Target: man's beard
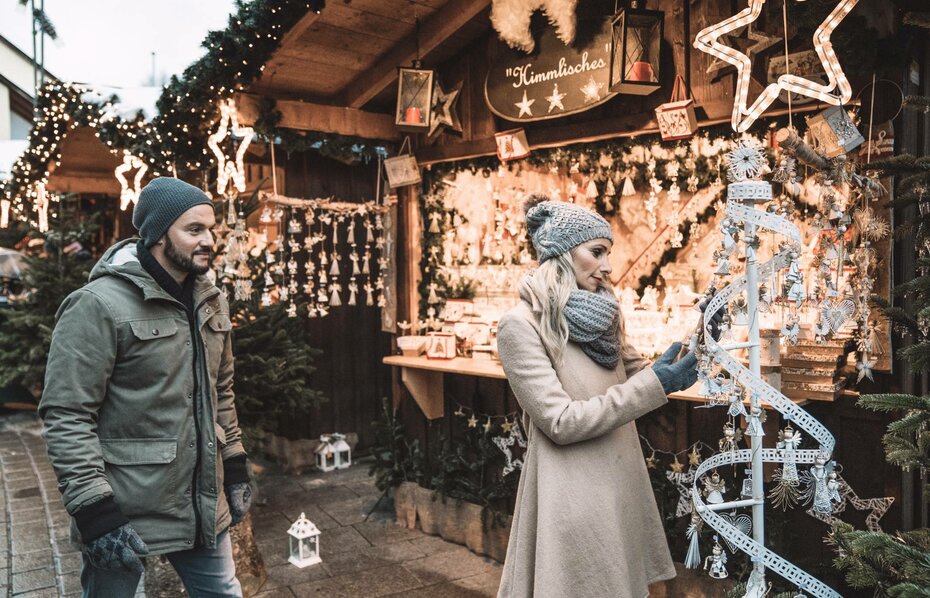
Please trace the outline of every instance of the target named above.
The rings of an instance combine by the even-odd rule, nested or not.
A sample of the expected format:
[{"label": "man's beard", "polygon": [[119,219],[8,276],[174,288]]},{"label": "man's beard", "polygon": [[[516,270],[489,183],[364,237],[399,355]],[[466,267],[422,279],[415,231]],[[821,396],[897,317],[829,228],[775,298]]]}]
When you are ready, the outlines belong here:
[{"label": "man's beard", "polygon": [[178,268],[183,271],[199,275],[205,274],[210,268],[209,259],[207,265],[203,266],[197,266],[193,264],[193,256],[200,254],[213,255],[210,251],[205,252],[199,249],[193,252],[189,255],[185,255],[178,250],[173,244],[167,234],[165,237],[165,256]]}]

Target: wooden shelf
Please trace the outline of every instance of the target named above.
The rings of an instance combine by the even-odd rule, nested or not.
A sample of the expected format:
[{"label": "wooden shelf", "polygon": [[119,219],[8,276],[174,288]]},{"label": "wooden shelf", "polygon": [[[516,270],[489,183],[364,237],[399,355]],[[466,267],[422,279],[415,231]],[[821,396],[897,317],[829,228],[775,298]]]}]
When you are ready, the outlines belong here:
[{"label": "wooden shelf", "polygon": [[429,359],[424,356],[411,357],[407,356],[388,356],[383,359],[383,363],[408,368],[413,368],[448,373],[503,379],[507,378],[499,362],[492,360],[482,360],[459,357],[447,360],[435,359]]}]

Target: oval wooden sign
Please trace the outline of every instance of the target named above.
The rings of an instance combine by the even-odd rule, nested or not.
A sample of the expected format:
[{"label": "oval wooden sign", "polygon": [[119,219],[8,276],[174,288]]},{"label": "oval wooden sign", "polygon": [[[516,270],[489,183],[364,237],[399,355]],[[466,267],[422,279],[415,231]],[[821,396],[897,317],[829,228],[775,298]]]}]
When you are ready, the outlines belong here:
[{"label": "oval wooden sign", "polygon": [[[551,24],[546,26],[532,55],[509,48],[503,48],[489,70],[485,83],[485,98],[492,112],[505,119],[518,122],[535,121],[556,118],[584,111],[603,103],[618,94],[609,92],[609,77],[611,42],[611,18],[579,19],[575,46],[567,46],[557,37]],[[579,39],[587,39],[585,43],[579,43]]]}]

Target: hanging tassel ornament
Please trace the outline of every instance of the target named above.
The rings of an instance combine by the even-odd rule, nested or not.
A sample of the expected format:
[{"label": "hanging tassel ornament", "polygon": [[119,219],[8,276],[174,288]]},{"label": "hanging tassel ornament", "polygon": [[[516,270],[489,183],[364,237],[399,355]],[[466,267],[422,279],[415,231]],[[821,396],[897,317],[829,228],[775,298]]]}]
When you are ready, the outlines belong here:
[{"label": "hanging tassel ornament", "polygon": [[340,269],[338,259],[335,258],[338,257],[334,254],[329,271],[329,274],[334,277],[340,276]]},{"label": "hanging tassel ornament", "polygon": [[637,192],[632,179],[628,173],[624,179],[621,192],[622,196],[631,196],[636,194]]},{"label": "hanging tassel ornament", "polygon": [[700,532],[703,526],[703,521],[697,511],[693,510],[691,516],[691,520],[686,532],[686,536],[689,540],[689,545],[684,562],[684,566],[689,569],[698,569],[701,565],[701,560],[699,544],[699,540]]}]

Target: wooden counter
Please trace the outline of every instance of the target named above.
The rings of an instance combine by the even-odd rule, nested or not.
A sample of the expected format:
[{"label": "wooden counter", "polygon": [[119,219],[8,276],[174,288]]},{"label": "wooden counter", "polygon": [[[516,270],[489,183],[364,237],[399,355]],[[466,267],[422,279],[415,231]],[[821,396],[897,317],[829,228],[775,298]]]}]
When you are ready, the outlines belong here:
[{"label": "wooden counter", "polygon": [[[428,419],[436,419],[444,416],[444,397],[443,374],[458,374],[499,379],[505,379],[506,377],[499,362],[492,360],[480,360],[459,357],[447,360],[429,359],[424,356],[402,356],[394,355],[383,358],[383,363],[401,368],[401,380]],[[396,396],[395,402],[400,399]]]},{"label": "wooden counter", "polygon": [[[441,418],[444,414],[444,398],[443,375],[447,373],[501,379],[507,379],[499,362],[492,360],[480,360],[458,357],[450,360],[430,359],[424,356],[411,357],[394,355],[383,358],[383,363],[400,367],[402,381],[428,419]],[[698,384],[690,388],[669,395],[669,399],[698,403],[706,403],[707,399],[697,393]],[[768,403],[763,403],[764,409],[772,409]],[[796,404],[803,405],[809,401],[795,401]],[[749,400],[743,402],[748,406]]]}]

